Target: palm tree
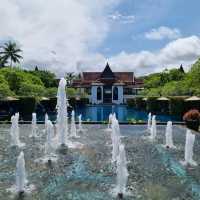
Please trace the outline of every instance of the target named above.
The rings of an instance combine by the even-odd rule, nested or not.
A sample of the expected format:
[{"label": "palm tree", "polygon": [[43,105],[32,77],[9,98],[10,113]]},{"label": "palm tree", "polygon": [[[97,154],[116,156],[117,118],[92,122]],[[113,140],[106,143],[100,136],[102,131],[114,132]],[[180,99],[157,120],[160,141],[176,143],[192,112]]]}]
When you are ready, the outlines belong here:
[{"label": "palm tree", "polygon": [[65,80],[66,78],[67,84],[68,86],[72,86],[73,80],[76,79],[76,75],[72,72],[68,72],[70,73],[66,73]]},{"label": "palm tree", "polygon": [[22,56],[19,54],[23,51],[22,50],[18,48],[16,43],[14,42],[8,41],[10,42],[5,43],[3,47],[2,46],[2,51],[0,52],[1,58],[5,61],[10,60],[10,66],[12,67],[13,62],[16,63],[20,63],[20,59],[22,59]]},{"label": "palm tree", "polygon": [[4,66],[7,64],[7,60],[3,59],[5,58],[0,57],[0,68],[6,67]]}]

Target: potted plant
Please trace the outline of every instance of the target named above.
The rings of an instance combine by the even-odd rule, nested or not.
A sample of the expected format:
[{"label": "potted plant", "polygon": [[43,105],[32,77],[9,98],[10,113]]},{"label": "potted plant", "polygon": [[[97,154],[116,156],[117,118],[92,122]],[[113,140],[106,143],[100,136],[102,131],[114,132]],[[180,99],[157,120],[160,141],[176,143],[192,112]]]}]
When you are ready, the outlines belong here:
[{"label": "potted plant", "polygon": [[191,110],[190,110],[184,114],[183,119],[186,123],[186,126],[191,129],[197,131],[199,130],[200,120],[200,112],[198,110],[194,109],[193,109]]}]

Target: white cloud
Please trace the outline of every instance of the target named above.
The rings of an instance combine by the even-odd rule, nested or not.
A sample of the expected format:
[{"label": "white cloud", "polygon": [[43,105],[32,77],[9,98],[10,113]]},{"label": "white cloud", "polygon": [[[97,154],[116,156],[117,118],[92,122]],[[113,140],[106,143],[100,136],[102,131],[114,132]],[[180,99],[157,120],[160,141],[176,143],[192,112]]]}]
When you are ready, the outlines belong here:
[{"label": "white cloud", "polygon": [[123,15],[117,11],[112,14],[108,16],[111,20],[122,23],[123,24],[130,24],[135,22],[135,16],[133,15]]},{"label": "white cloud", "polygon": [[146,74],[156,72],[158,72],[166,68],[178,67],[182,64],[185,66],[189,67],[194,61],[200,57],[200,38],[196,36],[192,36],[190,37],[178,39],[169,43],[165,47],[158,51],[154,52],[146,51],[142,51],[138,53],[129,53],[123,52],[111,58],[110,59],[111,64],[116,72],[120,70],[123,71],[132,71],[137,72],[135,73],[139,75]]},{"label": "white cloud", "polygon": [[181,37],[181,33],[179,29],[176,28],[172,29],[168,27],[162,26],[156,29],[153,29],[150,31],[146,33],[145,32],[145,37],[150,40],[156,40],[171,39],[176,39],[180,37]]},{"label": "white cloud", "polygon": [[[24,57],[23,66],[29,68],[37,65],[52,70],[58,74],[63,76],[66,71],[74,71],[77,69],[84,71],[99,71],[103,69],[107,59],[102,54],[93,52],[95,48],[103,43],[110,30],[110,21],[107,16],[121,0],[108,0],[104,1],[94,0],[30,0],[7,0],[1,2],[0,11],[1,15],[0,20],[0,27],[3,27],[0,32],[0,44],[4,40],[12,38],[19,42],[23,50]],[[178,39],[170,43],[160,50],[155,52],[145,51],[129,53],[123,52],[109,58],[114,71],[133,71],[140,75],[158,71],[165,67],[177,66],[181,64],[188,65],[195,61],[200,55],[200,38],[196,36]],[[112,19],[126,19],[124,23],[131,22],[135,16],[123,17],[119,15]]]},{"label": "white cloud", "polygon": [[38,64],[61,74],[66,71],[72,71],[76,69],[76,63],[80,60],[84,60],[91,57],[95,57],[97,55],[92,54],[92,49],[102,43],[109,31],[109,21],[103,16],[107,16],[113,6],[117,4],[120,0],[108,0],[104,1],[92,0],[86,0],[82,1],[78,0],[17,0],[7,0],[5,1],[1,1],[0,11],[1,15],[0,20],[0,26],[2,28],[0,32],[0,38],[5,40],[8,38],[12,38],[20,43],[24,53],[24,60],[23,65],[29,67]]}]

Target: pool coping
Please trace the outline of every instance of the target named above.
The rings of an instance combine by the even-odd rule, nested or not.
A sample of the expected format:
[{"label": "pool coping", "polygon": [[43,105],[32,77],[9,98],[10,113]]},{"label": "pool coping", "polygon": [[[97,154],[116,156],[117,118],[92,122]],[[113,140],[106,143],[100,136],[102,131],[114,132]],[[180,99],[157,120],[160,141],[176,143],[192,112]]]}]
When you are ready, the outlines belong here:
[{"label": "pool coping", "polygon": [[[108,125],[108,123],[103,121],[83,121],[82,124],[86,124],[90,125],[91,124],[95,124]],[[119,120],[119,124],[122,125],[147,125],[147,122],[138,122],[134,123],[128,122],[120,122]],[[175,125],[185,125],[185,122],[180,122],[176,121],[178,122],[174,121],[176,122],[171,122]],[[29,121],[19,121],[19,124],[30,124],[33,122]],[[11,124],[11,121],[0,121],[0,124]],[[157,125],[165,125],[168,123],[166,122],[157,122]],[[37,121],[37,124],[44,124],[44,121]],[[55,122],[57,121],[52,121],[53,124],[57,123]],[[74,123],[78,124],[79,122],[77,121]]]}]

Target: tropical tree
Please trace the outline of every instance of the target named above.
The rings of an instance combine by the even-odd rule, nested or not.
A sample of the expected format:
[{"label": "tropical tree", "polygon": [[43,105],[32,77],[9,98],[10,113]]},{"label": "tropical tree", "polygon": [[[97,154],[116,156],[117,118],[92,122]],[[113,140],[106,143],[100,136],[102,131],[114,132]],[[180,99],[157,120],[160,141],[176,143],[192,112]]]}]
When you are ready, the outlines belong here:
[{"label": "tropical tree", "polygon": [[66,78],[67,86],[72,86],[73,80],[77,78],[77,76],[72,72],[68,72],[70,73],[66,73],[65,80]]},{"label": "tropical tree", "polygon": [[6,60],[2,57],[0,57],[0,68],[2,68],[6,66],[7,62],[7,60]]},{"label": "tropical tree", "polygon": [[10,66],[12,67],[13,62],[16,63],[20,63],[20,59],[22,59],[22,56],[19,54],[23,51],[19,48],[18,48],[16,43],[14,42],[8,41],[10,42],[5,43],[3,47],[2,46],[2,51],[0,51],[1,59],[1,60],[6,61],[10,60]]}]

